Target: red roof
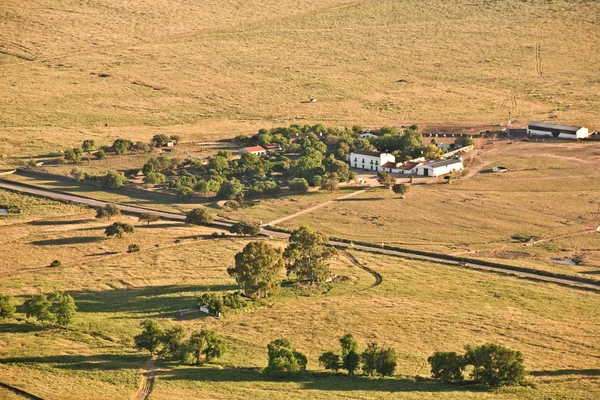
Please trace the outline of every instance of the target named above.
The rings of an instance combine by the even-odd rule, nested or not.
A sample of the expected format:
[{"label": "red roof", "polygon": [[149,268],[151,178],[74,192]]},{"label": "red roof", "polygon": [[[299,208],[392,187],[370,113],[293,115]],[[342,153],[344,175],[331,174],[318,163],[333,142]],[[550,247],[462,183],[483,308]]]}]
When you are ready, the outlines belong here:
[{"label": "red roof", "polygon": [[396,167],[396,163],[394,162],[386,162],[386,163],[381,165],[382,168],[394,168]]},{"label": "red roof", "polygon": [[268,144],[263,147],[267,149],[277,148],[280,146],[276,144]]},{"label": "red roof", "polygon": [[251,147],[247,147],[242,149],[249,153],[259,152],[263,152],[266,151],[263,147],[259,146],[255,146]]},{"label": "red roof", "polygon": [[399,167],[398,168],[398,169],[405,170],[409,170],[420,164],[421,163],[413,162],[408,162],[403,165]]}]

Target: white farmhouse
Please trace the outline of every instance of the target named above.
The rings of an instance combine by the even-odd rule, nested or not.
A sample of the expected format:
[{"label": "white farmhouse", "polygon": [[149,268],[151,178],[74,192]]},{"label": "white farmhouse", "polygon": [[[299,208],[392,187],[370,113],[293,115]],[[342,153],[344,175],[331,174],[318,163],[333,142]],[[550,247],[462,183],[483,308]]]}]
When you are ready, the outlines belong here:
[{"label": "white farmhouse", "polygon": [[431,177],[435,177],[447,174],[457,170],[461,170],[464,169],[462,159],[457,158],[450,159],[423,164],[416,166],[416,174],[420,176]]},{"label": "white farmhouse", "polygon": [[534,136],[544,136],[561,138],[566,139],[579,139],[589,137],[589,129],[585,127],[564,125],[539,122],[530,122],[527,127],[527,135]]},{"label": "white farmhouse", "polygon": [[351,153],[349,159],[351,168],[361,168],[359,169],[378,171],[379,167],[387,163],[395,163],[395,156],[391,154],[379,152],[362,150],[358,150]]}]

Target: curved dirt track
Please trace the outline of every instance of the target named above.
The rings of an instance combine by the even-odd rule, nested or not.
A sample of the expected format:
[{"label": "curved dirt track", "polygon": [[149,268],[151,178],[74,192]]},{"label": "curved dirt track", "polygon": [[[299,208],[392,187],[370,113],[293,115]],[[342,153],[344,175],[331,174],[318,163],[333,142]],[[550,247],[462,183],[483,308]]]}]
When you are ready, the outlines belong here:
[{"label": "curved dirt track", "polygon": [[[575,287],[589,290],[600,291],[600,283],[594,283],[560,277],[554,277],[531,272],[516,271],[512,269],[486,265],[475,260],[469,260],[465,262],[448,260],[445,254],[436,255],[422,255],[396,250],[384,249],[374,246],[354,245],[352,249],[370,252],[440,263],[453,266],[500,273],[513,276]],[[104,207],[107,202],[46,189],[7,181],[0,179],[0,188],[49,198],[57,200],[87,205],[93,207]],[[157,215],[164,219],[184,222],[186,215],[159,211],[138,207],[117,204],[123,211],[134,214],[149,213]],[[280,232],[263,227],[260,232],[265,235],[287,238],[291,235],[285,232]],[[227,229],[233,226],[231,222],[216,221],[211,224]],[[348,243],[330,240],[331,245],[344,249],[349,247]]]},{"label": "curved dirt track", "polygon": [[370,274],[374,277],[374,283],[368,287],[360,290],[362,291],[370,289],[380,285],[383,281],[383,277],[377,272],[366,266],[362,264],[351,254],[344,250],[344,255],[356,266],[361,269]]},{"label": "curved dirt track", "polygon": [[141,384],[140,388],[133,399],[137,400],[145,400],[149,399],[153,389],[155,377],[155,366],[156,358],[154,357],[146,363],[145,368],[146,372],[143,373],[141,377]]}]

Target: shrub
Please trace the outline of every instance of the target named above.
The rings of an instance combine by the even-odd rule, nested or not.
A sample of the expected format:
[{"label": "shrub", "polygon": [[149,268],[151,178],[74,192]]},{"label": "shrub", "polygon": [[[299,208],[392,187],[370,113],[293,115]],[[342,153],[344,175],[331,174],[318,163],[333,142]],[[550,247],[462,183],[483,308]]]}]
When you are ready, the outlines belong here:
[{"label": "shrub", "polygon": [[118,173],[114,171],[108,171],[101,179],[101,183],[105,186],[111,188],[118,188],[123,186],[127,183],[127,179],[122,173]]},{"label": "shrub", "polygon": [[289,187],[290,191],[295,192],[307,192],[309,188],[309,185],[307,180],[303,178],[295,178],[289,181]]},{"label": "shrub", "polygon": [[323,366],[327,370],[333,370],[336,372],[342,367],[342,363],[339,355],[329,351],[321,354],[319,358],[319,364]]},{"label": "shrub", "polygon": [[249,222],[245,221],[240,221],[232,225],[230,229],[230,233],[244,236],[248,235],[252,236],[258,234],[260,231],[260,226],[256,223]]},{"label": "shrub", "polygon": [[129,244],[128,249],[128,253],[140,252],[140,248],[139,244]]},{"label": "shrub", "polygon": [[122,238],[124,234],[129,233],[133,233],[134,229],[133,225],[119,222],[116,222],[109,226],[105,230],[105,234],[107,237],[111,237],[115,236],[119,238]]},{"label": "shrub", "polygon": [[459,355],[455,352],[436,352],[432,356],[427,359],[428,363],[430,364],[433,378],[438,379],[443,383],[456,383],[464,381],[463,371],[465,368],[465,361],[463,356]]},{"label": "shrub", "polygon": [[16,311],[16,307],[14,303],[14,299],[10,296],[6,295],[0,295],[0,315],[3,319],[12,318],[14,314]]},{"label": "shrub", "polygon": [[523,383],[526,373],[523,364],[522,352],[512,350],[500,345],[490,343],[475,347],[467,346],[465,358],[467,364],[474,367],[471,377],[476,381],[490,387],[517,385]]},{"label": "shrub", "polygon": [[200,207],[189,211],[186,217],[185,222],[189,224],[199,225],[206,224],[212,222],[212,216],[208,209],[204,207]]},{"label": "shrub", "polygon": [[194,190],[190,187],[186,186],[181,186],[177,191],[177,198],[181,200],[188,200],[192,198],[194,194]]},{"label": "shrub", "polygon": [[49,267],[56,268],[61,266],[62,265],[60,261],[58,260],[54,260],[50,263]]},{"label": "shrub", "polygon": [[268,366],[265,368],[264,373],[273,377],[284,377],[298,374],[306,369],[307,359],[305,355],[296,351],[286,339],[277,339],[268,344]]}]

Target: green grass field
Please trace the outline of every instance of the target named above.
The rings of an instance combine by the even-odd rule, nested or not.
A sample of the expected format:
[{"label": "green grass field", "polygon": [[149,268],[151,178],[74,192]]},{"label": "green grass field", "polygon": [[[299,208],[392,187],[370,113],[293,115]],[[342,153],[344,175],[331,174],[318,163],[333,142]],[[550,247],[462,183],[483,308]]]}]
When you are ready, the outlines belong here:
[{"label": "green grass field", "polygon": [[[152,398],[307,398],[468,398],[525,399],[565,398],[594,399],[600,394],[597,359],[600,355],[596,333],[599,327],[597,294],[589,292],[441,265],[357,252],[353,253],[359,261],[383,275],[382,285],[366,290],[374,278],[339,256],[331,265],[337,274],[350,277],[348,283],[337,284],[327,291],[308,294],[287,288],[254,310],[217,319],[193,314],[180,318],[177,313],[195,308],[195,294],[208,289],[219,290],[235,289],[235,282],[225,273],[235,254],[249,240],[232,237],[209,239],[210,229],[163,222],[147,227],[136,226],[136,232],[124,239],[103,239],[102,224],[92,219],[93,211],[27,197],[27,211],[4,222],[24,248],[2,260],[2,292],[16,296],[20,303],[27,295],[59,289],[72,293],[80,310],[70,331],[42,327],[19,319],[0,322],[0,380],[48,399],[77,399],[90,396],[101,399],[131,398],[136,392],[141,371],[150,356],[132,349],[132,340],[142,319],[155,318],[166,326],[177,323],[185,326],[187,332],[207,327],[218,330],[231,342],[229,353],[215,364],[197,368],[159,361]],[[416,375],[428,377],[426,358],[437,349],[460,350],[464,345],[495,341],[523,352],[532,386],[488,392],[474,386],[454,387],[413,379]],[[398,350],[399,364],[395,376],[384,380],[336,376],[323,372],[315,360],[322,351],[337,349],[337,337],[352,331],[363,348],[371,340]],[[266,365],[266,343],[280,336],[288,337],[297,348],[308,355],[311,374],[293,381],[270,381],[260,375],[259,370]],[[47,260],[59,254],[63,267],[27,270],[31,265],[20,259]],[[127,243],[142,243],[141,253],[125,254]],[[63,209],[65,217],[40,216],[47,210]],[[274,240],[275,245],[284,245],[284,241]],[[133,222],[131,217],[116,218]],[[100,248],[109,254],[97,254]]]}]

